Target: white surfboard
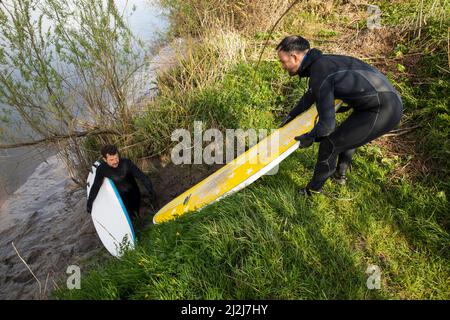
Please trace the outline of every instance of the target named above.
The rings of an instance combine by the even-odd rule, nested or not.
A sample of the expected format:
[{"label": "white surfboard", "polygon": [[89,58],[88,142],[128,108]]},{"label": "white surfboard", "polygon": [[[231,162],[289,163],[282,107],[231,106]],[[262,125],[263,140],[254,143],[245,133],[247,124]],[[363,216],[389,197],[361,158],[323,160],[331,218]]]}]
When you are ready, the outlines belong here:
[{"label": "white surfboard", "polygon": [[[125,248],[130,249],[134,249],[135,241],[135,236],[132,224],[127,211],[120,196],[116,187],[111,179],[105,178],[93,203],[91,214],[95,228],[100,239],[105,247],[113,256],[118,257],[122,255]],[[97,161],[92,167],[87,179],[87,195],[89,196],[90,190],[94,182],[97,168],[101,163]]]}]

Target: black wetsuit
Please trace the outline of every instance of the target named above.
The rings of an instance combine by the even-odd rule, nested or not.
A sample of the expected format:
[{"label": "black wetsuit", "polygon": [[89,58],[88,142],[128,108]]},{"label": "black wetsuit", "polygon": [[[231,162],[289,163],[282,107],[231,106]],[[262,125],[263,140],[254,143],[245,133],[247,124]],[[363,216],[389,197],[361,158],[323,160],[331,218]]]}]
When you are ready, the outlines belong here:
[{"label": "black wetsuit", "polygon": [[[307,187],[314,190],[320,190],[325,182],[336,170],[336,160],[338,159],[337,169],[339,174],[344,174],[349,165],[356,148],[365,144],[390,131],[399,123],[403,113],[403,108],[400,96],[385,76],[375,68],[356,58],[339,55],[325,55],[319,50],[314,48],[309,50],[300,67],[298,73],[299,77],[310,77],[308,90],[289,114],[292,118],[308,109],[315,101],[319,117],[318,123],[307,135],[320,143],[317,161],[313,177]],[[337,112],[342,112],[352,108],[354,112],[336,129],[336,118],[334,106],[334,99],[341,99],[350,107]]]},{"label": "black wetsuit", "polygon": [[141,197],[138,185],[135,179],[136,177],[142,182],[153,199],[154,195],[155,195],[151,181],[131,160],[124,158],[120,158],[118,168],[113,168],[103,161],[101,161],[96,171],[96,174],[93,185],[92,185],[87,203],[87,208],[88,212],[91,212],[93,202],[96,197],[105,177],[110,178],[114,183],[118,191],[129,214],[134,214],[130,216],[134,218],[139,212]]}]

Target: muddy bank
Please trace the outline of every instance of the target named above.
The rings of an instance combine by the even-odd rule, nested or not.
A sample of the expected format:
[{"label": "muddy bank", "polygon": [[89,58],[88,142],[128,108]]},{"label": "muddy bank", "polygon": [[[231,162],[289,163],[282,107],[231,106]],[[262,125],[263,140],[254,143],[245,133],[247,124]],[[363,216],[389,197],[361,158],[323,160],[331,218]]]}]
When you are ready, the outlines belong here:
[{"label": "muddy bank", "polygon": [[155,190],[157,194],[157,199],[156,210],[158,210],[170,201],[196,184],[223,166],[224,165],[175,165],[172,163],[167,163],[163,160],[159,159],[152,160],[152,164],[154,171],[149,175],[154,185]]},{"label": "muddy bank", "polygon": [[[64,276],[68,266],[77,264],[93,255],[97,250],[102,248],[90,219],[85,211],[86,203],[84,190],[77,188],[67,176],[67,172],[62,162],[58,160],[56,156],[52,156],[45,162],[39,165],[27,181],[6,200],[0,209],[2,213],[0,217],[0,259],[2,263],[0,267],[0,299],[34,299],[45,298],[54,287],[54,281]],[[20,259],[12,246],[12,242],[41,283],[42,289],[47,288],[46,292],[39,293],[39,285],[25,265]]]}]

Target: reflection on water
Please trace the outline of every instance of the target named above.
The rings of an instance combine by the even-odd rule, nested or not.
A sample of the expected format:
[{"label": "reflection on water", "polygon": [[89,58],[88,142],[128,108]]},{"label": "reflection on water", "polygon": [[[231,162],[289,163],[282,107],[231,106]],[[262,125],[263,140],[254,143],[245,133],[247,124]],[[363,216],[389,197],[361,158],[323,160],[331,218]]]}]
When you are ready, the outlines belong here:
[{"label": "reflection on water", "polygon": [[154,40],[158,33],[162,32],[168,28],[168,22],[163,15],[164,14],[163,10],[156,5],[152,0],[116,0],[117,7],[122,12],[124,12],[124,16],[134,35],[138,37],[146,43],[150,43]]}]

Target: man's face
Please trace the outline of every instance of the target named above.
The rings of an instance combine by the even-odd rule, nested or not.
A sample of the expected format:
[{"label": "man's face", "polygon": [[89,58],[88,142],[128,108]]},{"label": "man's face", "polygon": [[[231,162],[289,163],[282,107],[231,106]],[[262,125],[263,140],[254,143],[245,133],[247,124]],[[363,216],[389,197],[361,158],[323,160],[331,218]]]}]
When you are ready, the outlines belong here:
[{"label": "man's face", "polygon": [[119,155],[118,153],[113,155],[107,154],[106,155],[106,159],[105,157],[103,158],[106,163],[111,167],[113,168],[117,168],[119,164]]},{"label": "man's face", "polygon": [[288,72],[290,76],[292,76],[296,75],[305,55],[305,53],[299,52],[286,52],[282,50],[278,50],[278,56],[280,61],[282,65],[282,68]]}]

